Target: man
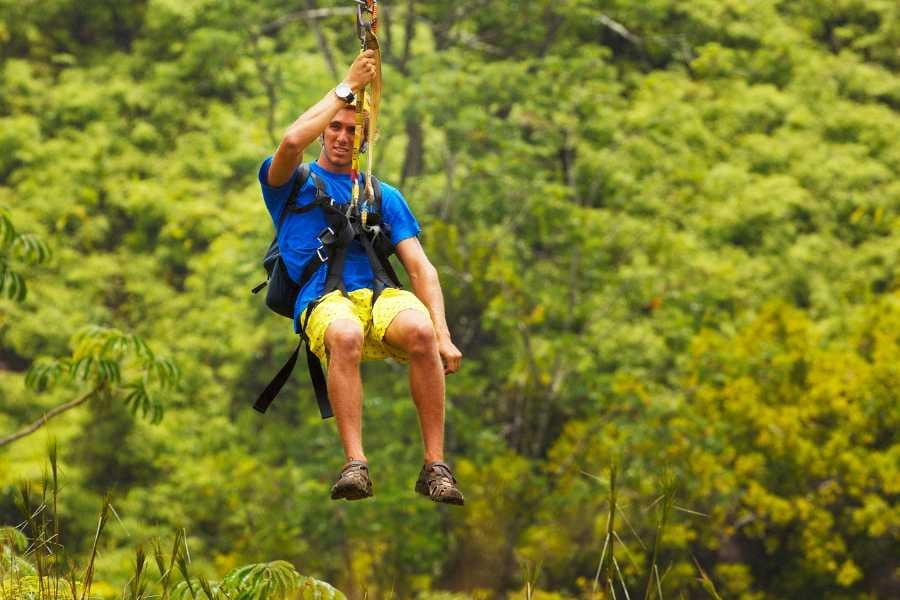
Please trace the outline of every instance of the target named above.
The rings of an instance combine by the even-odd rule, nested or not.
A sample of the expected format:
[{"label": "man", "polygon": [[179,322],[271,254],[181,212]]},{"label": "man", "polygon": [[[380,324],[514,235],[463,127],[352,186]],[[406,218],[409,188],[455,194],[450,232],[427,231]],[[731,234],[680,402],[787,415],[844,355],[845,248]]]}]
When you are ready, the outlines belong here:
[{"label": "man", "polygon": [[[347,297],[338,289],[322,297],[328,267],[323,264],[301,290],[294,311],[295,330],[304,329],[311,350],[327,368],[327,387],[347,461],[331,491],[332,499],[358,500],[372,495],[372,485],[361,438],[362,406],[361,360],[391,357],[409,364],[409,379],[423,438],[425,463],[416,482],[415,491],[441,503],[463,504],[463,497],[443,456],[445,374],[458,371],[462,355],[450,339],[437,272],[424,253],[418,239],[419,227],[399,190],[382,183],[382,220],[390,226],[391,242],[409,276],[414,293],[387,287],[372,305],[372,270],[360,242],[354,240],[348,249],[343,274]],[[351,164],[356,122],[354,98],[372,79],[376,72],[374,52],[370,50],[360,54],[349,68],[346,79],[300,116],[287,130],[274,155],[264,161],[258,173],[265,203],[276,226],[288,200],[304,150],[318,137],[322,147],[318,159],[310,165],[311,172],[319,179],[335,202],[348,203],[351,193]],[[317,235],[325,228],[325,218],[320,208],[301,213],[288,212],[278,232],[279,246],[289,274],[296,281],[320,245]],[[297,207],[313,202],[316,190],[312,175],[299,190]]]}]

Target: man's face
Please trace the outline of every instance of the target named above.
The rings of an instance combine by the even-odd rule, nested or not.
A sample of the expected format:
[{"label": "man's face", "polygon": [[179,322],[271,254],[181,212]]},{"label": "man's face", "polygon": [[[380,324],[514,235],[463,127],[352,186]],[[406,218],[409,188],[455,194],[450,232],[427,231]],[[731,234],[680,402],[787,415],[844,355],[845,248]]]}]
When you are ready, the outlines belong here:
[{"label": "man's face", "polygon": [[326,163],[325,167],[331,170],[341,172],[349,172],[352,160],[352,153],[355,131],[355,110],[351,108],[340,109],[323,133],[322,155]]}]

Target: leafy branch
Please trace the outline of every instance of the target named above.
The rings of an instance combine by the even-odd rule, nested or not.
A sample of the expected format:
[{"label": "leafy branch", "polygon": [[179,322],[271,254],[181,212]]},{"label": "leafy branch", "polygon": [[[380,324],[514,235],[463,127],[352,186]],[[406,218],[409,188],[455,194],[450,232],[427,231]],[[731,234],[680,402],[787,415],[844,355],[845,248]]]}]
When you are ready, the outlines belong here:
[{"label": "leafy branch", "polygon": [[51,257],[49,249],[41,240],[32,234],[22,234],[17,231],[11,220],[8,210],[0,205],[0,296],[5,296],[17,302],[23,302],[27,295],[27,286],[24,278],[21,273],[13,269],[13,262],[21,261],[28,265],[33,265],[45,262]]},{"label": "leafy branch", "polygon": [[277,560],[268,563],[252,564],[237,568],[227,574],[220,583],[208,581],[202,577],[194,583],[187,577],[186,569],[182,573],[184,580],[176,586],[174,600],[339,600],[346,599],[345,595],[326,582],[298,573],[294,567],[286,561]]},{"label": "leafy branch", "polygon": [[26,385],[40,393],[63,383],[88,387],[88,391],[78,398],[56,407],[16,433],[0,438],[0,448],[38,430],[51,419],[95,398],[119,398],[135,413],[155,424],[162,419],[163,409],[159,393],[176,388],[180,372],[170,359],[157,357],[141,337],[112,328],[90,326],[79,331],[72,339],[74,349],[71,356],[59,359],[42,359],[35,362],[26,374]]}]

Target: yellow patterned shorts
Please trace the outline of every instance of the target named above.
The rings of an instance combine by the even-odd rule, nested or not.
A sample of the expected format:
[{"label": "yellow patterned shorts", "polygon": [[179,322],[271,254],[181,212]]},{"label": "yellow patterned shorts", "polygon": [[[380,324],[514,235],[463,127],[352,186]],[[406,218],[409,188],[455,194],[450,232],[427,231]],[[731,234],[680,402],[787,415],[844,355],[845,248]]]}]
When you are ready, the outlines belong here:
[{"label": "yellow patterned shorts", "polygon": [[[401,362],[408,362],[408,355],[404,352],[389,346],[383,340],[386,330],[396,316],[401,312],[409,309],[419,311],[430,319],[427,308],[415,295],[408,291],[392,288],[385,288],[373,307],[371,302],[373,293],[371,289],[364,288],[349,292],[349,299],[336,290],[325,295],[313,309],[306,327],[306,333],[309,339],[309,347],[322,363],[323,367],[327,367],[327,353],[325,345],[325,332],[333,321],[341,319],[355,320],[360,323],[364,333],[363,360],[378,360],[390,357]],[[306,317],[306,309],[300,316],[300,323],[304,324]]]}]

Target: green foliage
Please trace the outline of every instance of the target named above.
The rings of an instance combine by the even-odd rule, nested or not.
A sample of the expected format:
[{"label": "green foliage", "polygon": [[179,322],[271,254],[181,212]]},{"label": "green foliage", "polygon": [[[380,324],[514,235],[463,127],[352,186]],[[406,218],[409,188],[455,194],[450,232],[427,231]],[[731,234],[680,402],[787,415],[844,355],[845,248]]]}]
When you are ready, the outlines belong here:
[{"label": "green foliage", "polygon": [[223,579],[222,588],[231,597],[241,600],[283,599],[294,598],[301,600],[339,600],[346,597],[327,583],[299,575],[292,565],[283,561],[276,561],[270,563],[250,565],[234,570]]},{"label": "green foliage", "polygon": [[80,330],[72,339],[73,351],[71,356],[63,359],[45,359],[37,361],[26,374],[25,382],[36,391],[41,392],[63,383],[82,383],[107,395],[117,394],[123,396],[123,401],[131,410],[156,424],[162,419],[163,409],[159,396],[150,392],[154,390],[161,392],[173,389],[177,384],[179,373],[173,361],[167,358],[157,358],[140,336],[125,334],[116,329],[91,326]]},{"label": "green foliage", "polygon": [[[117,515],[108,496],[103,503],[84,572],[78,577],[71,565],[66,573],[60,556],[66,551],[60,540],[58,457],[56,447],[51,445],[49,457],[51,477],[45,478],[40,497],[34,496],[31,486],[26,483],[20,489],[20,504],[31,539],[14,527],[0,527],[0,600],[58,600],[62,598],[87,598],[91,595],[99,546],[111,514]],[[167,600],[196,600],[202,593],[209,600],[343,600],[345,596],[327,583],[299,574],[289,562],[281,561],[239,567],[227,573],[221,583],[210,582],[203,575],[193,581],[189,573],[191,560],[183,528],[174,537],[171,551],[167,557],[158,538],[153,541],[153,559],[159,575],[158,582],[151,583],[146,571],[147,556],[142,546],[135,553],[134,571],[123,593],[123,600],[146,600],[152,597]]]},{"label": "green foliage", "polygon": [[16,260],[21,261],[28,266],[46,262],[50,257],[49,247],[37,237],[31,234],[22,234],[17,232],[12,222],[7,208],[0,204],[0,296],[4,295],[17,302],[23,302],[28,294],[25,279],[20,273],[12,269]]},{"label": "green foliage", "polygon": [[[221,589],[212,576],[277,556],[337,585],[352,597],[521,596],[521,564],[543,565],[528,587],[533,598],[588,598],[607,534],[608,488],[590,477],[619,456],[615,545],[623,580],[651,597],[702,597],[707,581],[720,596],[753,600],[780,597],[894,597],[900,587],[888,557],[896,555],[897,295],[900,288],[900,99],[898,7],[892,0],[716,1],[399,2],[383,4],[384,100],[376,171],[386,182],[399,184],[423,228],[422,242],[440,273],[450,327],[465,356],[463,371],[448,380],[448,454],[467,497],[466,512],[448,513],[415,499],[410,489],[421,460],[417,422],[402,367],[366,364],[366,445],[376,484],[376,500],[345,508],[324,501],[342,457],[332,428],[319,422],[305,376],[298,374],[264,421],[246,408],[291,350],[290,331],[249,295],[272,224],[259,198],[256,170],[284,129],[338,81],[357,48],[345,2],[318,2],[290,10],[273,1],[29,2],[0,1],[0,396],[0,429],[11,432],[76,395],[99,389],[89,411],[47,426],[72,449],[62,460],[74,482],[61,510],[73,519],[71,547],[87,553],[100,492],[119,487],[118,509],[130,535],[112,527],[94,593],[111,597],[132,580],[131,599],[152,591],[156,575],[131,580],[132,535],[154,537],[188,524],[195,555],[187,594],[210,598]],[[0,521],[13,522],[13,480],[37,476],[35,435],[0,453]],[[102,395],[153,423],[156,427],[115,412]]]},{"label": "green foliage", "polygon": [[[5,582],[34,576],[35,572],[34,566],[20,556],[27,548],[28,541],[25,535],[15,527],[0,527],[0,581]],[[5,593],[3,585],[0,585],[0,594]]]}]

